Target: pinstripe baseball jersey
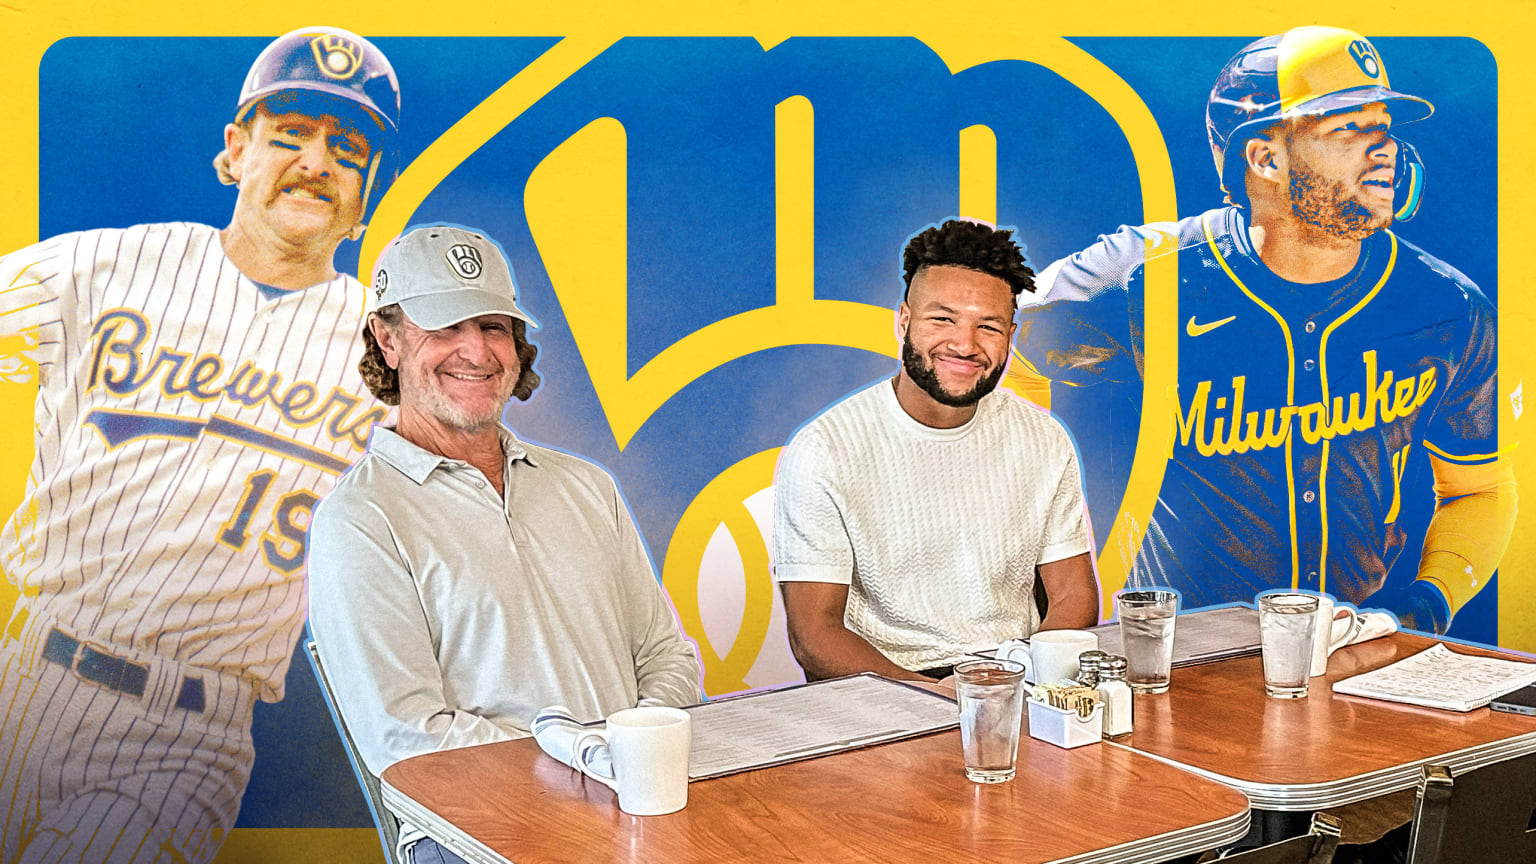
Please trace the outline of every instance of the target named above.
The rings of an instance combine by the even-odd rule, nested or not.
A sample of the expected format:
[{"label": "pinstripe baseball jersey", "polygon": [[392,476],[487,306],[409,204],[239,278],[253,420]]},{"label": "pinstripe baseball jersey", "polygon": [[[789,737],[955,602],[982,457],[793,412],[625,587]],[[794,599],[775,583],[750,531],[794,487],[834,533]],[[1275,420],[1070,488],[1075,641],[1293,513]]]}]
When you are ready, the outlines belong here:
[{"label": "pinstripe baseball jersey", "polygon": [[34,613],[44,612],[75,635],[245,677],[265,700],[281,699],[284,673],[305,612],[304,545],[310,510],[352,458],[363,451],[371,424],[386,413],[368,394],[355,368],[365,305],[365,286],[344,274],[301,291],[283,291],[250,281],[223,254],[216,228],[177,222],[65,234],[0,258],[0,351],[13,377],[33,366],[40,385],[35,414],[36,451],[22,504],[0,533],[0,561]]},{"label": "pinstripe baseball jersey", "polygon": [[[1136,566],[1150,577],[1184,591],[1186,607],[1250,599],[1261,589],[1291,585],[1326,590],[1357,604],[1381,587],[1407,538],[1397,522],[1407,461],[1429,453],[1459,464],[1491,461],[1497,454],[1496,309],[1473,282],[1448,265],[1384,229],[1364,240],[1354,270],[1339,280],[1317,284],[1291,284],[1272,273],[1252,248],[1241,210],[1225,207],[1177,222],[1125,228],[1043,271],[1044,302],[1022,309],[1016,347],[1046,377],[1079,385],[1112,382],[1141,386],[1146,261],[1174,255],[1178,274],[1178,383],[1175,443]],[[1092,452],[1088,430],[1076,430],[1087,460]]]}]

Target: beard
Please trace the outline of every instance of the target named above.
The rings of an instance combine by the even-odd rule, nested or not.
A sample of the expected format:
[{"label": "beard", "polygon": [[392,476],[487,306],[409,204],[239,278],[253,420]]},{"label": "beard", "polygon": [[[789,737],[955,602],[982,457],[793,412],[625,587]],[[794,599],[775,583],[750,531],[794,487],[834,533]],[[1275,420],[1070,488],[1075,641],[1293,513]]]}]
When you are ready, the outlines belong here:
[{"label": "beard", "polygon": [[1304,161],[1298,158],[1291,165],[1288,191],[1293,214],[1305,224],[1332,238],[1353,241],[1360,241],[1392,223],[1390,208],[1386,214],[1376,213],[1354,193],[1347,191],[1341,181],[1327,179],[1317,173]]},{"label": "beard", "polygon": [[960,408],[973,406],[995,389],[1002,377],[1005,366],[1002,362],[985,374],[966,392],[957,394],[946,390],[938,378],[934,366],[919,354],[911,342],[908,334],[904,333],[901,356],[904,369],[913,382],[924,392],[942,405]]},{"label": "beard", "polygon": [[498,389],[495,403],[478,410],[471,409],[457,403],[442,390],[430,370],[414,369],[401,376],[401,393],[410,392],[416,410],[435,419],[446,427],[464,432],[478,432],[495,425],[500,419],[505,406],[510,400],[518,380],[516,376],[509,376]]}]

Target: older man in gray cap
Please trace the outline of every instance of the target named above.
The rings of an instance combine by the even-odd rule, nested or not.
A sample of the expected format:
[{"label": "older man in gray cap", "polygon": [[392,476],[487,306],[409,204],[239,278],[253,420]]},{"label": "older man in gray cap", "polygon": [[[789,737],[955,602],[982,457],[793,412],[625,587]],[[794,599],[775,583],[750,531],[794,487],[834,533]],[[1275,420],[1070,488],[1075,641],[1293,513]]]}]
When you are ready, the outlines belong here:
[{"label": "older man in gray cap", "polygon": [[[363,761],[372,773],[415,754],[527,736],[538,709],[561,703],[579,720],[596,720],[627,706],[688,704],[698,700],[700,669],[692,646],[685,641],[616,484],[603,469],[569,454],[523,442],[498,420],[512,395],[526,401],[539,382],[525,330],[536,323],[519,307],[511,272],[496,243],[471,230],[436,225],[410,231],[390,243],[378,261],[361,373],[378,399],[400,407],[395,427],[376,426],[367,451],[316,510],[310,536],[310,626]],[[400,838],[410,861],[434,861],[451,854],[408,827]]]}]

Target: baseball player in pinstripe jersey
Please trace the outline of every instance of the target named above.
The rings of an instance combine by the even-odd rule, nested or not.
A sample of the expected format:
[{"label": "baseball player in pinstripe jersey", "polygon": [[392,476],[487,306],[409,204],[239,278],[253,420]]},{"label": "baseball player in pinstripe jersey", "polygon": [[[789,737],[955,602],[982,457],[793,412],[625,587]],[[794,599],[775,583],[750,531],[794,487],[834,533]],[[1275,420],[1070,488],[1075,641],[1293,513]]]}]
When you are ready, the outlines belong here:
[{"label": "baseball player in pinstripe jersey", "polygon": [[[1033,367],[1046,377],[1075,384],[1142,381],[1142,320],[1150,269],[1176,265],[1179,332],[1176,439],[1136,566],[1152,578],[1183,590],[1187,607],[1252,598],[1261,589],[1288,585],[1325,590],[1348,602],[1388,608],[1408,627],[1444,633],[1454,615],[1493,575],[1513,528],[1516,490],[1508,460],[1498,452],[1496,308],[1468,277],[1388,230],[1393,221],[1411,217],[1421,192],[1424,169],[1412,147],[1392,136],[1397,126],[1430,116],[1430,103],[1391,89],[1383,62],[1369,41],[1346,29],[1303,27],[1250,44],[1229,61],[1216,82],[1206,110],[1210,142],[1229,205],[1181,221],[1122,229],[1042,272],[1046,302],[1024,310],[1016,344]],[[1407,460],[1429,458],[1438,499],[1415,577],[1387,579],[1406,538],[1397,521]]]},{"label": "baseball player in pinstripe jersey", "polygon": [[233,216],[226,229],[180,222],[61,235],[0,258],[0,334],[24,345],[18,359],[37,371],[36,451],[22,504],[0,534],[0,563],[23,595],[7,626],[0,656],[0,860],[7,862],[203,862],[211,860],[234,822],[252,764],[251,713],[255,699],[276,701],[305,612],[302,564],[309,512],[340,471],[364,448],[370,425],[383,414],[352,367],[363,323],[365,287],[332,266],[341,239],[360,236],[369,201],[392,175],[400,99],[393,69],[373,44],[345,30],[310,28],[278,38],[254,61],[215,166],[222,180],[239,188]]}]

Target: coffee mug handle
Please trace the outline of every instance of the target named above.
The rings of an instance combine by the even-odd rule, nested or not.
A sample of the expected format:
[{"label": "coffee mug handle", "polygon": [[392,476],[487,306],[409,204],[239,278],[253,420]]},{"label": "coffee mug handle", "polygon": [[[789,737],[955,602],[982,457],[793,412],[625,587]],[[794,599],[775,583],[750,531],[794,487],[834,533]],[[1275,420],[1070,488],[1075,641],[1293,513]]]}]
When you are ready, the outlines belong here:
[{"label": "coffee mug handle", "polygon": [[1363,620],[1359,612],[1346,606],[1337,606],[1335,610],[1332,625],[1329,654],[1347,645],[1360,634],[1363,624]]},{"label": "coffee mug handle", "polygon": [[609,750],[607,729],[584,730],[575,740],[572,749],[575,764],[579,771],[617,791],[617,779],[612,770],[612,763],[610,758],[610,773],[604,773],[593,764],[593,757]]},{"label": "coffee mug handle", "polygon": [[1021,664],[1024,668],[1024,677],[1026,682],[1032,684],[1037,683],[1034,679],[1034,665],[1031,657],[1029,644],[1020,640],[1011,640],[1001,645],[995,655],[997,659],[1013,661]]}]

